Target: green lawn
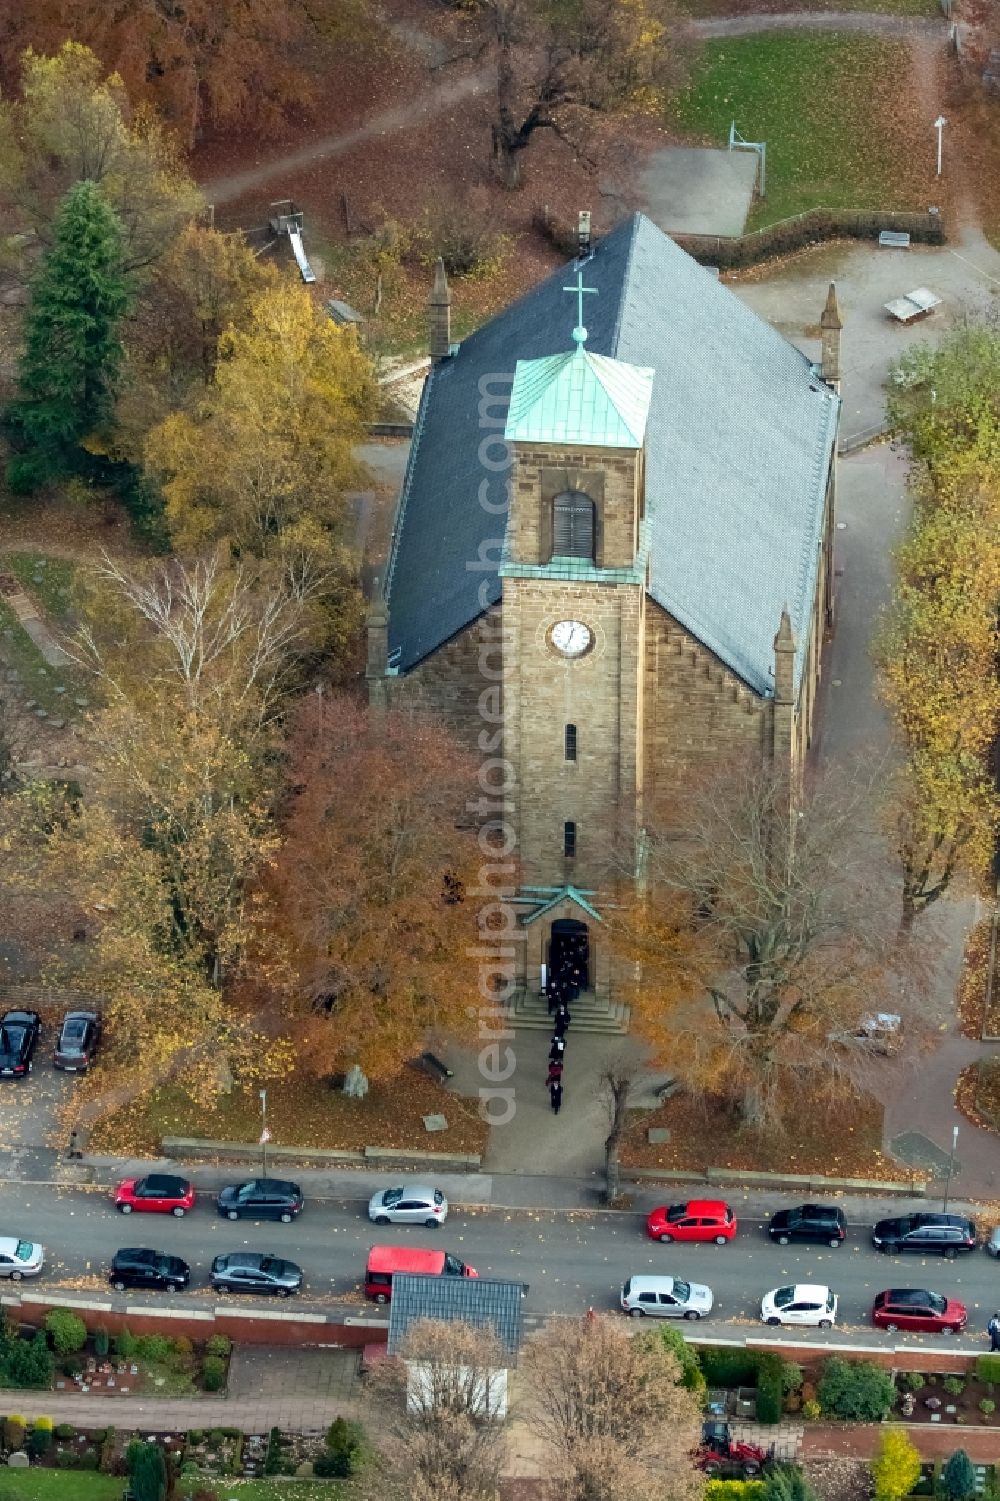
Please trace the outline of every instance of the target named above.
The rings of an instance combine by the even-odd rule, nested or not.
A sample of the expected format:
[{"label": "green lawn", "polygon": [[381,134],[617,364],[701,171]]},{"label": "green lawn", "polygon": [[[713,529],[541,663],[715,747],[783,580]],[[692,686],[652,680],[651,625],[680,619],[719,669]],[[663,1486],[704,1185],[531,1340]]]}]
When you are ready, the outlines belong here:
[{"label": "green lawn", "polygon": [[[17,670],[24,699],[33,699],[54,718],[72,719],[79,716],[80,710],[73,700],[80,696],[93,700],[92,685],[83,673],[71,668],[49,668],[37,647],[20,624],[9,604],[0,596],[0,631],[4,632],[0,645],[0,662]],[[72,597],[74,565],[67,560],[44,557],[38,553],[12,551],[0,554],[0,570],[14,575],[30,598],[38,604],[47,623],[58,637],[61,628],[69,625],[73,603]]]},{"label": "green lawn", "polygon": [[745,139],[767,142],[767,198],[754,204],[749,230],[816,207],[908,209],[925,207],[931,202],[932,134],[919,135],[910,90],[909,50],[906,44],[874,36],[843,33],[767,32],[738,38],[712,40],[704,46],[688,88],[671,102],[669,123],[684,134],[720,148],[727,144],[731,120]]},{"label": "green lawn", "polygon": [[[124,1479],[86,1472],[39,1469],[16,1471],[0,1468],[0,1501],[119,1501],[126,1484]],[[251,1481],[216,1479],[208,1483],[224,1501],[232,1497],[240,1501],[320,1501],[324,1497],[334,1497],[339,1491],[339,1482],[299,1481],[282,1479]],[[177,1493],[183,1495],[183,1487]]]},{"label": "green lawn", "polygon": [[14,550],[0,554],[0,566],[14,574],[30,597],[38,603],[51,624],[57,627],[66,623],[73,606],[72,594],[76,565],[67,559],[50,557],[36,552]]},{"label": "green lawn", "polygon": [[126,1483],[120,1478],[88,1472],[51,1470],[47,1469],[12,1470],[0,1467],[0,1501],[118,1501]]}]

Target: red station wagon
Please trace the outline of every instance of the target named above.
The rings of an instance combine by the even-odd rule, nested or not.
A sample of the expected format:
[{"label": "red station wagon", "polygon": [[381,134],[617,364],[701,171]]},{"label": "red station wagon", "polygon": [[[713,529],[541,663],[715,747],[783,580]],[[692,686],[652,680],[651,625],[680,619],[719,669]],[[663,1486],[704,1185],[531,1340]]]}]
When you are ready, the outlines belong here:
[{"label": "red station wagon", "polygon": [[722,1200],[693,1200],[683,1204],[655,1208],[647,1218],[647,1232],[650,1238],[666,1244],[675,1241],[690,1242],[714,1242],[722,1246],[737,1234],[737,1220],[731,1207]]},{"label": "red station wagon", "polygon": [[964,1304],[936,1293],[922,1289],[891,1289],[879,1293],[875,1298],[872,1311],[872,1324],[891,1332],[924,1332],[957,1333],[965,1328],[967,1321],[967,1310]]}]

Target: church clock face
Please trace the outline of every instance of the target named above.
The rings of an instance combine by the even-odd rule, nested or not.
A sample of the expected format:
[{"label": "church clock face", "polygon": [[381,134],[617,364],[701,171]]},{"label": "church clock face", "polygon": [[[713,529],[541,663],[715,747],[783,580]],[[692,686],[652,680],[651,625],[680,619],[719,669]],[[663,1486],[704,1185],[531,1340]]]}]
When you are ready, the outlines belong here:
[{"label": "church clock face", "polygon": [[593,643],[593,633],[587,625],[577,620],[561,620],[552,627],[550,634],[551,643],[558,653],[568,659],[578,658],[588,651]]}]

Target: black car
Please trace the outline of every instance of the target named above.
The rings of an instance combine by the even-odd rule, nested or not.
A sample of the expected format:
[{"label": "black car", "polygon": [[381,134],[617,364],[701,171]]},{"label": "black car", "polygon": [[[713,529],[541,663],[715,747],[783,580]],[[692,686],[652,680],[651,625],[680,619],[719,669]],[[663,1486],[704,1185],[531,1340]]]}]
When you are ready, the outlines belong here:
[{"label": "black car", "polygon": [[304,1207],[304,1197],[298,1185],[292,1182],[270,1179],[260,1179],[224,1187],[216,1201],[220,1214],[233,1221],[243,1218],[279,1220],[283,1223],[291,1223]]},{"label": "black car", "polygon": [[880,1221],[873,1228],[872,1243],[875,1248],[887,1254],[909,1251],[924,1253],[938,1252],[951,1260],[957,1253],[973,1251],[977,1243],[976,1225],[964,1216],[946,1214],[918,1213]]},{"label": "black car", "polygon": [[212,1286],[220,1291],[240,1292],[272,1293],[280,1297],[287,1297],[300,1291],[303,1280],[302,1269],[293,1262],[267,1254],[240,1252],[218,1256],[213,1260],[210,1276]]},{"label": "black car", "polygon": [[786,1245],[793,1241],[802,1241],[827,1244],[832,1248],[836,1248],[846,1239],[846,1219],[843,1211],[837,1206],[807,1204],[788,1210],[783,1210],[774,1214],[768,1227],[768,1232],[772,1240],[781,1245]]},{"label": "black car", "polygon": [[85,1011],[70,1011],[64,1015],[53,1057],[53,1067],[68,1072],[85,1072],[89,1067],[99,1044],[101,1033],[101,1021],[98,1013]]},{"label": "black car", "polygon": [[124,1248],[117,1251],[114,1257],[108,1279],[112,1287],[119,1292],[131,1287],[143,1287],[176,1290],[186,1287],[190,1280],[190,1269],[188,1264],[179,1257],[147,1248]]},{"label": "black car", "polygon": [[34,1011],[12,1010],[5,1013],[0,1022],[0,1077],[24,1077],[31,1072],[32,1056],[37,1043],[40,1027],[40,1016]]}]

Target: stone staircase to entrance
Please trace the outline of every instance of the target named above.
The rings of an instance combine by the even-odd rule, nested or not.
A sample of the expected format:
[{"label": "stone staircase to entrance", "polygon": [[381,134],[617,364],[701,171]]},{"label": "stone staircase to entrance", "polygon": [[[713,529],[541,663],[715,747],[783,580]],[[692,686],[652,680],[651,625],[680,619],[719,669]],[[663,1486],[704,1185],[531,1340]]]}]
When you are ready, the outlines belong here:
[{"label": "stone staircase to entrance", "polygon": [[[572,1033],[586,1032],[609,1035],[622,1035],[628,1032],[630,1011],[628,1006],[598,996],[592,991],[583,991],[570,1006]],[[506,1009],[508,1017],[516,1029],[552,1031],[553,1019],[549,1014],[546,1001],[538,994],[521,990],[516,993]]]}]

